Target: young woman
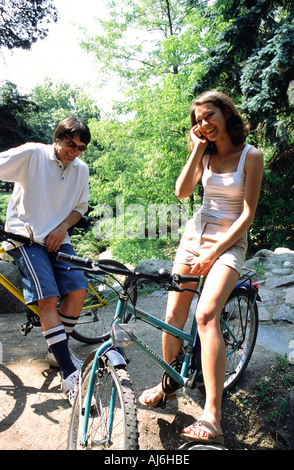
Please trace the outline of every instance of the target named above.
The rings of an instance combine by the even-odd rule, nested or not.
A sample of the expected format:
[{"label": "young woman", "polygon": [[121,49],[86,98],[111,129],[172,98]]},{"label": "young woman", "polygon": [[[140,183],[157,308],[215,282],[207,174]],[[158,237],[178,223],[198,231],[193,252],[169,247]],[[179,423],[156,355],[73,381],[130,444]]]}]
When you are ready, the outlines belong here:
[{"label": "young woman", "polygon": [[[204,190],[203,202],[200,211],[188,222],[176,254],[173,271],[182,274],[193,274],[206,277],[204,287],[196,309],[196,316],[201,344],[203,373],[206,392],[206,401],[201,419],[183,430],[181,436],[190,440],[212,442],[223,442],[221,423],[221,406],[226,363],[225,347],[220,326],[220,314],[227,299],[240,275],[247,250],[247,231],[253,221],[259,197],[263,171],[263,157],[261,152],[254,147],[244,143],[249,132],[238,111],[228,96],[220,92],[210,91],[200,96],[193,104],[191,110],[191,128],[192,151],[176,183],[176,197],[186,198],[193,192],[201,177]],[[182,293],[170,292],[167,305],[166,322],[182,330],[186,321],[193,295],[189,292]],[[163,333],[163,354],[166,361],[170,362],[176,358],[182,346],[181,340]],[[146,391],[140,397],[141,404],[148,406],[158,406],[163,396],[161,384]],[[166,398],[175,399],[175,393]]]}]

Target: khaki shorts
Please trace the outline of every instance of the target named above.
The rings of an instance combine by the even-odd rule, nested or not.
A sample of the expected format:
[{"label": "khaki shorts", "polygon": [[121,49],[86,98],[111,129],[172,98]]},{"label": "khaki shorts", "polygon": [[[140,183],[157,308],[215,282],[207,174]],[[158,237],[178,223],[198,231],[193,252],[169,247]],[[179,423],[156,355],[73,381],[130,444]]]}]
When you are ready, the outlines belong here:
[{"label": "khaki shorts", "polygon": [[[234,220],[228,219],[221,219],[214,217],[210,217],[203,215],[199,210],[188,222],[176,253],[174,264],[182,264],[191,265],[195,263],[195,258],[202,255],[224,236],[229,228],[234,222]],[[245,232],[241,238],[218,258],[214,264],[226,265],[233,268],[240,274],[242,270],[248,245],[247,240],[247,232]]]}]

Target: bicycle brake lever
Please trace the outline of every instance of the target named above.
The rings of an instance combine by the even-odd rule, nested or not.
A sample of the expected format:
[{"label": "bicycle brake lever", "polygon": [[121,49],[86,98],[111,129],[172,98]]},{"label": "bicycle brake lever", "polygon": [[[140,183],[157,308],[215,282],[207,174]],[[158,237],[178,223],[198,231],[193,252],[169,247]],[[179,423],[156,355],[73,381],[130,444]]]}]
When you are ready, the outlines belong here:
[{"label": "bicycle brake lever", "polygon": [[30,242],[30,246],[34,244],[34,239],[33,232],[31,228],[28,224],[25,225],[27,232],[28,230]]},{"label": "bicycle brake lever", "polygon": [[82,267],[74,266],[70,266],[66,269],[69,271],[82,271],[86,273],[88,272],[89,273],[97,275],[104,275],[106,274],[105,271],[102,270],[98,268],[97,269]]},{"label": "bicycle brake lever", "polygon": [[184,291],[185,289],[179,287],[179,285],[174,281],[173,280],[169,286],[168,290],[170,290],[180,292]]},{"label": "bicycle brake lever", "polygon": [[183,288],[179,287],[179,286],[176,282],[172,281],[172,282],[168,288],[167,290],[169,290],[179,292],[183,292],[187,291],[195,293],[197,293],[197,289],[193,290],[195,289],[187,288]]}]

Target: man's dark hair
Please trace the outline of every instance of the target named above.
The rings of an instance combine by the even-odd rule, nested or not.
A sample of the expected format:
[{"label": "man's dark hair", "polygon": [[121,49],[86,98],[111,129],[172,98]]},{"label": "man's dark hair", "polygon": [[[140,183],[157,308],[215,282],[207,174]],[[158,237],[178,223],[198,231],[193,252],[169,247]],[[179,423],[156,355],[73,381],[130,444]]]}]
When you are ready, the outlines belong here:
[{"label": "man's dark hair", "polygon": [[69,136],[72,138],[76,135],[78,135],[81,141],[85,143],[86,145],[90,142],[91,138],[91,134],[89,129],[87,125],[79,118],[75,117],[68,117],[59,123],[55,131],[53,136],[54,142],[61,140],[67,136]]}]

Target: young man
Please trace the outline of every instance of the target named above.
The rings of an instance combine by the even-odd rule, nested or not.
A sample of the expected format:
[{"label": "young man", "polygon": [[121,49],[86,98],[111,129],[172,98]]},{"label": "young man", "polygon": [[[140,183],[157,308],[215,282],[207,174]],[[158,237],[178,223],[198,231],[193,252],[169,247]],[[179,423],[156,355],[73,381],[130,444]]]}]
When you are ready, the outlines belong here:
[{"label": "young man", "polygon": [[[67,271],[67,265],[56,260],[59,251],[75,255],[67,230],[78,222],[88,208],[88,186],[89,174],[87,165],[77,157],[86,149],[91,137],[89,129],[83,121],[74,117],[70,117],[59,123],[54,133],[54,142],[50,145],[38,143],[28,143],[0,153],[0,178],[5,181],[14,182],[14,189],[8,205],[5,230],[28,237],[28,228],[32,230],[35,244],[31,246],[4,243],[4,247],[18,264],[23,278],[25,299],[27,304],[38,303],[43,334],[49,347],[47,362],[52,365],[56,364],[60,367],[63,389],[72,405],[77,388],[79,371],[81,363],[68,348],[68,336],[77,322],[87,291],[87,279],[81,271]],[[59,311],[56,309],[58,296],[62,299]]]}]

